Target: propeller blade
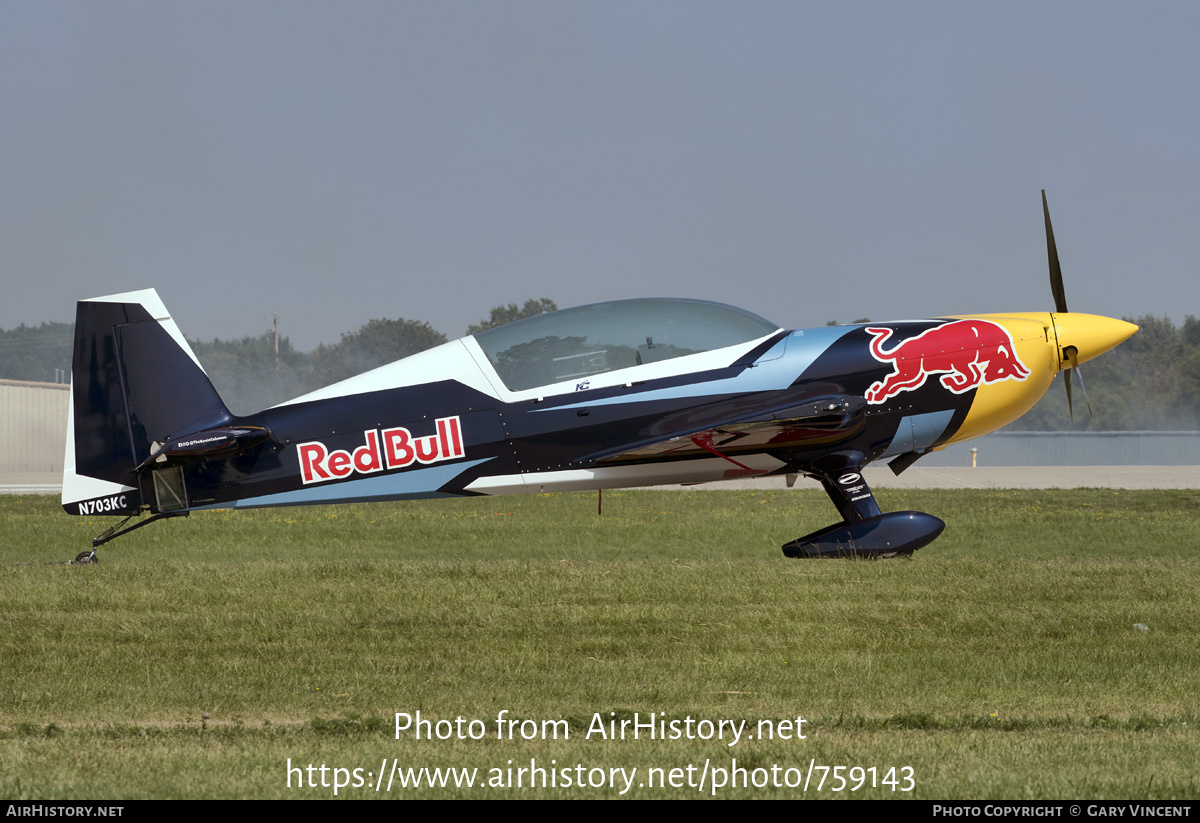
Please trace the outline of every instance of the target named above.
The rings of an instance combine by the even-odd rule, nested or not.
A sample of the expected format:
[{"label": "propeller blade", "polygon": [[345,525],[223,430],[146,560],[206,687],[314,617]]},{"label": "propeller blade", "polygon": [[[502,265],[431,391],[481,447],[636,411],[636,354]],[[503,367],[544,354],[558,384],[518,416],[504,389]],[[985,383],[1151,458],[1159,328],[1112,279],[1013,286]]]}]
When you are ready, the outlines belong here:
[{"label": "propeller blade", "polygon": [[[1068,313],[1060,264],[1045,192],[1043,188],[1042,196],[1047,242],[1047,250],[1051,284],[1057,314],[1064,314]],[[1063,365],[1063,358],[1071,365],[1064,369],[1064,381],[1068,403],[1069,414],[1073,425],[1072,373],[1078,375],[1081,389],[1089,415],[1093,414],[1088,400],[1082,375],[1079,371],[1078,350],[1076,346],[1071,345],[1061,349],[1060,369]],[[1061,321],[1054,321],[1057,336],[1061,324],[1067,321],[1064,317]],[[1115,344],[1110,344],[1099,349],[1103,351]]]},{"label": "propeller blade", "polygon": [[1072,369],[1067,369],[1064,373],[1064,378],[1069,411],[1070,420],[1073,427],[1073,414],[1072,391]]},{"label": "propeller blade", "polygon": [[1086,389],[1078,363],[1078,349],[1074,346],[1069,346],[1064,349],[1064,353],[1071,364],[1071,368],[1066,374],[1069,408],[1070,406],[1070,377],[1072,371],[1079,377],[1081,392],[1082,390],[1089,416],[1093,414],[1086,393]]},{"label": "propeller blade", "polygon": [[1045,192],[1043,188],[1042,195],[1047,241],[1047,247],[1051,286],[1057,313],[1068,313],[1060,264]]}]

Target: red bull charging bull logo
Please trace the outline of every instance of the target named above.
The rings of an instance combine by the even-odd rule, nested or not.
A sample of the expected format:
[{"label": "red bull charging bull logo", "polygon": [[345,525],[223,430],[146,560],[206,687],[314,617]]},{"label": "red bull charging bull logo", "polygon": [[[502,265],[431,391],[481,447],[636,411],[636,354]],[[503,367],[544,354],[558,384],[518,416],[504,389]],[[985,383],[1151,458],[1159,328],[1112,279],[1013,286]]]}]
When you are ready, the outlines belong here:
[{"label": "red bull charging bull logo", "polygon": [[871,355],[881,362],[893,364],[893,372],[868,388],[865,398],[869,404],[879,404],[903,392],[915,390],[923,386],[930,375],[941,374],[940,383],[952,393],[960,394],[978,386],[1008,380],[1024,381],[1031,373],[1017,356],[1011,336],[1005,328],[989,321],[971,319],[948,322],[905,340],[888,351],[882,346],[893,334],[893,329],[868,327],[866,331],[873,336],[870,346]]}]

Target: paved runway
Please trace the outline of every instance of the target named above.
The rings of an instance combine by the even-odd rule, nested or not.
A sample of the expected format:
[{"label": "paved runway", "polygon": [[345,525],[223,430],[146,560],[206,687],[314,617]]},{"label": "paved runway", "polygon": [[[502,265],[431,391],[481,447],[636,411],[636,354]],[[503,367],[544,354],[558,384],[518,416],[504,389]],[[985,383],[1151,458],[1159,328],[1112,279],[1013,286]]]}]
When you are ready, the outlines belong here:
[{"label": "paved runway", "polygon": [[[1065,467],[940,468],[911,467],[897,478],[886,466],[872,466],[863,472],[872,488],[1030,488],[1200,489],[1200,466],[1099,466]],[[62,488],[52,475],[0,475],[0,494],[60,494]],[[657,488],[703,490],[748,488],[753,489],[786,489],[784,477],[762,479],[744,479],[683,487],[676,485]],[[816,482],[801,477],[796,480],[796,487],[819,487]]]},{"label": "paved runway", "polygon": [[[937,468],[911,467],[897,478],[887,466],[871,466],[864,470],[864,476],[873,488],[901,488],[922,489],[945,488],[992,488],[1015,489],[1070,488],[1177,489],[1200,489],[1200,466],[1100,466],[1052,467]],[[687,487],[696,489],[769,488],[787,488],[782,476],[757,480],[745,479]],[[796,480],[796,487],[807,485],[818,487],[817,482],[801,477]]]},{"label": "paved runway", "polygon": [[0,494],[48,494],[59,495],[61,492],[61,485],[31,484],[13,483],[15,484],[0,484]]}]

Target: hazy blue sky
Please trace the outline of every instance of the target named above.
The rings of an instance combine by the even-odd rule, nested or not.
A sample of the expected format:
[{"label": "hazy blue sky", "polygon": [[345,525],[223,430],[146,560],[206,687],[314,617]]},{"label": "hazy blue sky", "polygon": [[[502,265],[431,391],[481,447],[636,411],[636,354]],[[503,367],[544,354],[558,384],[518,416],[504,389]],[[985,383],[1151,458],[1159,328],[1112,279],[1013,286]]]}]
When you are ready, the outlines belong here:
[{"label": "hazy blue sky", "polygon": [[741,305],[789,327],[962,312],[1050,309],[1039,189],[1048,189],[1071,309],[1113,315],[1200,313],[1200,100],[1200,3],[767,2],[108,2],[9,2],[0,29],[0,327],[72,318],[78,298],[154,286],[189,337],[256,335],[279,313],[283,332],[305,349],[378,317],[422,319],[454,338],[498,303],[548,296],[563,306],[631,296],[693,296]]}]

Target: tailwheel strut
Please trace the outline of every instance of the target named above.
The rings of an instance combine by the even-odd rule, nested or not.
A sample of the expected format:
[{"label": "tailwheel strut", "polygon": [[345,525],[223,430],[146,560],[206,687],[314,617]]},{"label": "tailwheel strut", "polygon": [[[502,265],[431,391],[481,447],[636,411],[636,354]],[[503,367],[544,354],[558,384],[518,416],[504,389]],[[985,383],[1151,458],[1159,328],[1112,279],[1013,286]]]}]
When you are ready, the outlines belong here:
[{"label": "tailwheel strut", "polygon": [[98,536],[92,539],[92,550],[81,552],[74,560],[74,564],[89,565],[98,563],[97,549],[102,545],[120,536],[162,519],[188,516],[188,511],[176,511],[159,513],[126,527],[127,522],[140,515],[136,514],[130,515]]}]

